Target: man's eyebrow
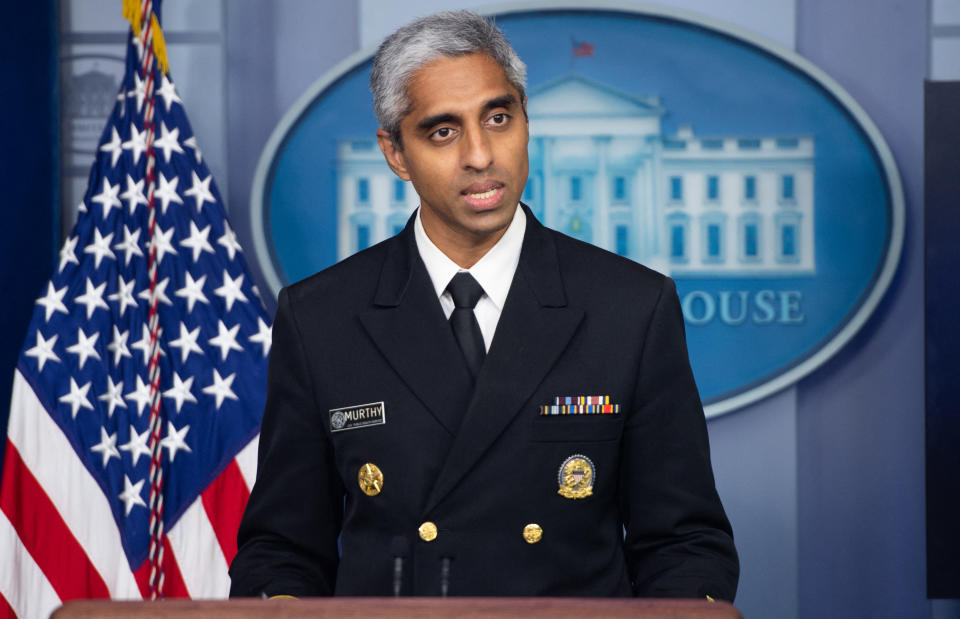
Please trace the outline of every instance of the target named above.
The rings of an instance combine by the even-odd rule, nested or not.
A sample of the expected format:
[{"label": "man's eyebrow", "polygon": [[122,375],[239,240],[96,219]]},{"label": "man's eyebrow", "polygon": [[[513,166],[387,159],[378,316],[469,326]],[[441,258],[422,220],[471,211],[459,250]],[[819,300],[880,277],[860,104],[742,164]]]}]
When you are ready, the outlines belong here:
[{"label": "man's eyebrow", "polygon": [[510,107],[518,103],[517,97],[508,93],[492,99],[487,102],[484,106],[484,110],[487,111],[498,108],[505,108]]},{"label": "man's eyebrow", "polygon": [[441,123],[456,122],[460,120],[459,116],[451,113],[442,113],[436,115],[424,118],[417,123],[417,129],[422,130],[427,130]]}]

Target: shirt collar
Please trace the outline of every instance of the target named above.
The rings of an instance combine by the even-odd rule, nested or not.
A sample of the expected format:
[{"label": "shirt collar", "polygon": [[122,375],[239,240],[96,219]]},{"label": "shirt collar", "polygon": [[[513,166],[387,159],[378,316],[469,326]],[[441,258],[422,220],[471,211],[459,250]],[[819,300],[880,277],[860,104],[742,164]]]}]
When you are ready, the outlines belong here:
[{"label": "shirt collar", "polygon": [[[502,311],[511,284],[519,261],[526,224],[526,218],[522,208],[518,205],[510,225],[495,245],[475,264],[467,271],[476,279],[492,302]],[[415,238],[418,250],[439,298],[444,293],[448,284],[455,274],[464,270],[443,253],[428,237],[423,227],[419,209],[415,221]]]}]

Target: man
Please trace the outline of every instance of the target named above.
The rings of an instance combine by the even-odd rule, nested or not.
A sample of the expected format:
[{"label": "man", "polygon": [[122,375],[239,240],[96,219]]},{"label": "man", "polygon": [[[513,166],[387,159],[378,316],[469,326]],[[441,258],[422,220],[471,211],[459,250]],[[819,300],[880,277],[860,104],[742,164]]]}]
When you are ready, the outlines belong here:
[{"label": "man", "polygon": [[377,50],[371,82],[380,128],[378,142],[393,172],[416,188],[421,206],[401,234],[280,292],[256,482],[240,529],[238,554],[231,567],[233,595],[536,595],[702,597],[733,599],[739,570],[730,529],[715,490],[702,408],[688,363],[678,299],[671,280],[644,267],[542,227],[519,201],[528,174],[525,67],[493,24],[470,12],[426,16],[398,30]]}]

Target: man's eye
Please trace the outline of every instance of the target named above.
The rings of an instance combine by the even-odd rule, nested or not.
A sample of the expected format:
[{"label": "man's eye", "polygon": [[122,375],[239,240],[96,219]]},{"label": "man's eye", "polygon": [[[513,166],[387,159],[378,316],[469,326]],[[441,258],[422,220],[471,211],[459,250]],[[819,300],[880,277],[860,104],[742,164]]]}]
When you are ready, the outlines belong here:
[{"label": "man's eye", "polygon": [[507,114],[503,113],[498,113],[491,116],[490,121],[493,125],[502,125],[506,123],[509,118]]},{"label": "man's eye", "polygon": [[449,138],[452,134],[452,128],[445,127],[437,130],[432,134],[432,138],[437,139],[443,140]]}]

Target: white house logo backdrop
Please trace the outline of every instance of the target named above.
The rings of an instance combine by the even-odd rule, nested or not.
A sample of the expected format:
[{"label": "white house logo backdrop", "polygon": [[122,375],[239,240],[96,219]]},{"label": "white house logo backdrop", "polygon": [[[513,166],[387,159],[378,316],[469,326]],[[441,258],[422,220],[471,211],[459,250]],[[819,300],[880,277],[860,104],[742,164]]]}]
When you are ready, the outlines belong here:
[{"label": "white house logo backdrop", "polygon": [[[866,114],[833,80],[791,51],[689,14],[612,8],[562,9],[526,4],[514,11],[497,13],[495,19],[528,66],[530,175],[523,199],[545,225],[647,265],[675,278],[680,292],[692,364],[709,416],[733,410],[790,384],[822,364],[860,328],[884,293],[899,260],[904,218],[902,191],[890,151]],[[373,49],[355,54],[322,79],[292,108],[267,145],[255,181],[251,208],[259,261],[273,289],[302,278],[400,231],[419,200],[412,187],[391,174],[378,148],[368,85]]]}]

